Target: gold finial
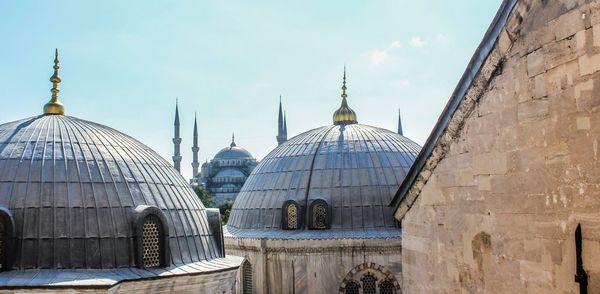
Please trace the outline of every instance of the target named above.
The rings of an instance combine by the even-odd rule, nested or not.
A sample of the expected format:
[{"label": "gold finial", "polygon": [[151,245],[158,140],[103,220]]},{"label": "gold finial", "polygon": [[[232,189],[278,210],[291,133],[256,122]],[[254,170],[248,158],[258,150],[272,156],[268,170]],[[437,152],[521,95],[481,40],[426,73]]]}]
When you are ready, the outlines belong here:
[{"label": "gold finial", "polygon": [[346,99],[347,96],[346,91],[347,87],[346,86],[346,68],[344,64],[343,80],[342,93],[341,97],[344,99]]},{"label": "gold finial", "polygon": [[54,72],[50,79],[53,85],[51,92],[52,94],[51,99],[48,103],[44,105],[44,114],[63,115],[64,113],[64,106],[59,100],[58,94],[60,91],[58,88],[58,84],[62,81],[58,73],[59,67],[58,49],[55,50],[54,68]]},{"label": "gold finial", "polygon": [[348,106],[346,97],[347,99],[346,89],[347,91],[346,82],[346,69],[344,65],[343,83],[342,88],[342,92],[341,96],[342,98],[342,102],[340,108],[335,111],[333,117],[333,121],[334,125],[345,124],[353,124],[357,123],[357,117],[355,112]]}]

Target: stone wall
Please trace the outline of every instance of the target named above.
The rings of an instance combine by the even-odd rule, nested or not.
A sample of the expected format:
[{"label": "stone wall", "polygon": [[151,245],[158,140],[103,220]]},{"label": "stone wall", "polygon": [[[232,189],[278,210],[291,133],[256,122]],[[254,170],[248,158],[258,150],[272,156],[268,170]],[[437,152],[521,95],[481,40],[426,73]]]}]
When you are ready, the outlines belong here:
[{"label": "stone wall", "polygon": [[416,199],[406,214],[396,214],[401,218],[403,231],[402,247],[403,291],[408,293],[580,293],[574,280],[576,261],[574,230],[579,223],[583,230],[583,261],[589,276],[589,293],[600,293],[600,165],[598,161],[598,143],[600,133],[600,1],[566,0],[547,1],[518,1],[495,47],[458,110],[453,116],[444,136],[435,148],[417,182],[407,195],[407,199]]},{"label": "stone wall", "polygon": [[[401,239],[354,239],[332,240],[273,240],[237,238],[225,237],[226,253],[244,257],[251,263],[253,272],[253,293],[264,294],[293,293],[321,294],[339,293],[340,285],[349,272],[356,268],[372,266],[380,271],[392,274],[400,287],[402,275],[401,254]],[[238,276],[238,293],[242,293],[241,284],[241,276]]]}]

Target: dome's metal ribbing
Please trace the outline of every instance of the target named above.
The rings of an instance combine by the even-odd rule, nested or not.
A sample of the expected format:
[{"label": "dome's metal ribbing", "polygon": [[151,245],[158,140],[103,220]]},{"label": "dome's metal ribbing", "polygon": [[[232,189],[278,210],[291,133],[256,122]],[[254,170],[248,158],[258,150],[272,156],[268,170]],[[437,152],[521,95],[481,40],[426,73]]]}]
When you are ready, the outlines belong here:
[{"label": "dome's metal ribbing", "polygon": [[111,268],[135,266],[133,211],[139,205],[155,206],[163,212],[169,227],[171,261],[174,265],[216,258],[220,253],[210,232],[204,207],[187,183],[170,165],[151,149],[132,138],[108,127],[71,117],[59,115],[44,115],[0,125],[0,207],[8,208],[14,217],[16,236],[14,254],[14,268]]},{"label": "dome's metal ribbing", "polygon": [[420,149],[419,145],[400,135],[384,129],[358,124],[342,124],[315,129],[296,136],[274,150],[262,160],[249,177],[235,201],[228,223],[229,232],[239,232],[249,229],[268,231],[280,231],[283,235],[294,231],[282,231],[282,205],[288,200],[294,200],[304,208],[314,199],[324,199],[331,206],[331,230],[312,231],[316,234],[326,235],[330,232],[345,230],[392,228],[397,226],[392,210],[388,205],[414,160]]}]

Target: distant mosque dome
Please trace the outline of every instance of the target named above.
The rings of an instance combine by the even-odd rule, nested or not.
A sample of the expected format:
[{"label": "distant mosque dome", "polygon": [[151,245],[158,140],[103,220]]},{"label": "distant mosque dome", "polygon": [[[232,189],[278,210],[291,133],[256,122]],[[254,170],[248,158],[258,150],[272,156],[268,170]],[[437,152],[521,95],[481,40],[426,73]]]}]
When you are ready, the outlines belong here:
[{"label": "distant mosque dome", "polygon": [[245,149],[236,145],[234,141],[233,140],[229,147],[226,147],[222,149],[215,155],[214,159],[217,160],[241,159],[249,159],[253,158],[251,154]]}]

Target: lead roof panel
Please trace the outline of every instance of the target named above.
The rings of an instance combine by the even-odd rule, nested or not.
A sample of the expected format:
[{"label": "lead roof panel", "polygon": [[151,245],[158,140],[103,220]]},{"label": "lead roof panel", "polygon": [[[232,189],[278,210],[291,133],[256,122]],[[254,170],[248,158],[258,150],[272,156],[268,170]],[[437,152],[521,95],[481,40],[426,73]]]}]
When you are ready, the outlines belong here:
[{"label": "lead roof panel", "polygon": [[[319,198],[325,199],[332,208],[332,228],[340,228],[352,230],[360,230],[383,227],[396,228],[397,224],[394,220],[388,204],[420,149],[419,145],[405,137],[384,129],[358,124],[327,126],[309,131],[290,139],[267,155],[251,174],[237,197],[232,210],[228,226],[234,234],[249,235],[240,233],[249,228],[256,235],[262,230],[269,231],[268,236],[280,232],[284,236],[289,236],[288,231],[281,230],[281,208],[285,200],[295,200],[306,209],[312,200]],[[329,230],[320,230],[313,233],[327,236]],[[277,217],[273,217],[271,210],[275,212]],[[304,225],[303,230],[307,230],[305,220]],[[339,230],[334,235],[339,237]]]},{"label": "lead roof panel", "polygon": [[[17,238],[14,267],[20,269],[47,267],[74,268],[97,268],[132,267],[135,257],[122,258],[124,252],[128,255],[133,253],[133,209],[139,205],[155,205],[165,213],[171,236],[171,252],[173,257],[182,255],[181,249],[185,251],[184,260],[197,260],[218,258],[216,246],[210,232],[203,205],[182,177],[163,159],[151,149],[132,138],[111,128],[72,117],[60,115],[44,115],[21,120],[0,125],[0,205],[9,209],[15,220]],[[182,258],[172,258],[174,262]]]}]

